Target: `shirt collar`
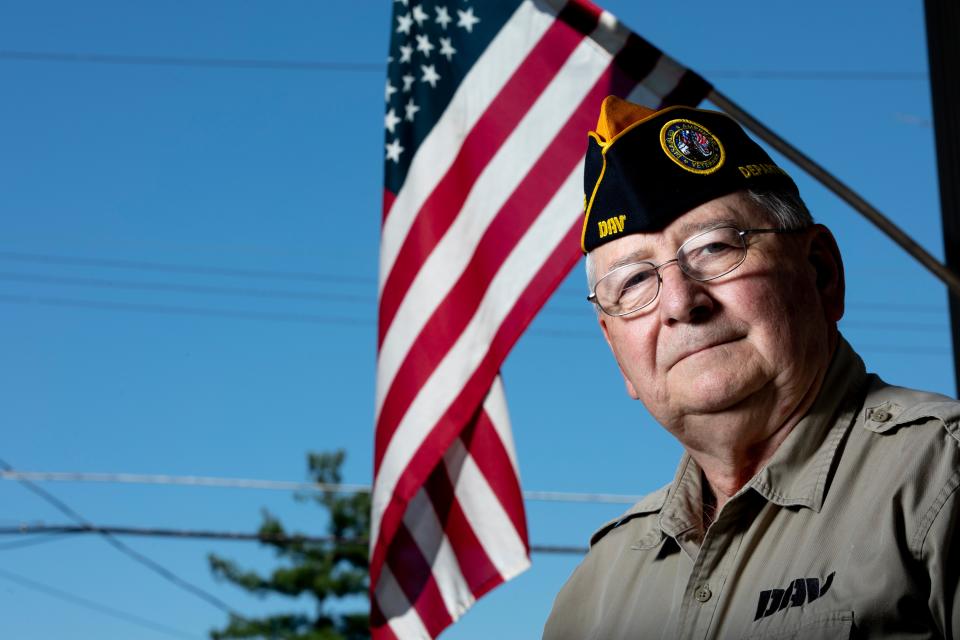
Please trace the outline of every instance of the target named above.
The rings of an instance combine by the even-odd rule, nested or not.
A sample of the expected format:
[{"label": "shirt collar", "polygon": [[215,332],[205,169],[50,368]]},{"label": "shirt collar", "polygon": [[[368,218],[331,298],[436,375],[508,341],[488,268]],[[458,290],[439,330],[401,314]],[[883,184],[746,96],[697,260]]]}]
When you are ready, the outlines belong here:
[{"label": "shirt collar", "polygon": [[828,476],[842,440],[857,414],[866,380],[865,368],[861,359],[841,336],[817,398],[809,411],[796,425],[765,466],[744,488],[751,488],[771,502],[783,506],[803,506],[820,512],[824,499]]},{"label": "shirt collar", "polygon": [[[769,501],[782,506],[803,506],[819,511],[824,499],[828,474],[844,435],[857,413],[866,377],[863,362],[841,336],[816,400],[805,416],[798,422],[764,467],[730,501],[752,489]],[[679,539],[702,532],[702,471],[690,455],[684,452],[660,516],[661,529],[667,535]]]}]

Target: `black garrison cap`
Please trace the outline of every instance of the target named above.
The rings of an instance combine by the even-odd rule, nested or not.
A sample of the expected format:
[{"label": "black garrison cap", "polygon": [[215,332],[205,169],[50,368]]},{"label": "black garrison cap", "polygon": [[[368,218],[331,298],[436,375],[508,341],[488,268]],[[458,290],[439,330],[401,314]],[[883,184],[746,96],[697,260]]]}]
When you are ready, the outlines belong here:
[{"label": "black garrison cap", "polygon": [[744,189],[798,192],[793,181],[735,121],[723,113],[680,106],[668,107],[657,111],[610,96],[603,101],[596,131],[590,132],[584,170],[585,211],[581,248],[586,253],[605,243],[632,233],[659,231],[688,211],[710,200]]}]

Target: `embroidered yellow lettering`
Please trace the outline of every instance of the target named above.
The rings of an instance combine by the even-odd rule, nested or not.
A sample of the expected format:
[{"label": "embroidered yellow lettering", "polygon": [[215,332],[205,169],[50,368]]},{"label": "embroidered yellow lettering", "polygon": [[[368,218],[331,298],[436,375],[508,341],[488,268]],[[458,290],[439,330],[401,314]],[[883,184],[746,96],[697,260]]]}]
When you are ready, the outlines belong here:
[{"label": "embroidered yellow lettering", "polygon": [[737,167],[738,169],[744,177],[748,178],[753,176],[774,175],[781,174],[786,175],[784,171],[779,167],[773,164],[766,163],[764,164],[751,164]]},{"label": "embroidered yellow lettering", "polygon": [[623,231],[625,227],[625,221],[626,215],[621,215],[602,221],[598,221],[598,234],[600,238],[617,233],[619,233]]}]

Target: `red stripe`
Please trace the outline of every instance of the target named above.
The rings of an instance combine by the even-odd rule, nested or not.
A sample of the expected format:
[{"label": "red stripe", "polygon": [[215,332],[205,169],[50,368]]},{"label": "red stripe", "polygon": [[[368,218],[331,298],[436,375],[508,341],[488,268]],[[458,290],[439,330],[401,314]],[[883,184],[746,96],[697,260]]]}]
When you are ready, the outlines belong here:
[{"label": "red stripe", "polygon": [[519,297],[497,332],[485,356],[456,399],[424,440],[400,477],[381,519],[379,534],[372,551],[370,569],[371,586],[376,584],[386,553],[386,544],[393,536],[402,519],[406,505],[410,498],[424,483],[429,473],[486,395],[503,359],[532,320],[536,312],[542,306],[579,258],[580,217],[577,211],[571,218],[576,218],[562,240],[555,248]]},{"label": "red stripe", "polygon": [[486,411],[482,411],[474,425],[466,429],[460,436],[475,462],[509,517],[519,537],[527,544],[528,538],[526,522],[519,479],[506,448]]},{"label": "red stripe", "polygon": [[385,395],[376,430],[374,468],[377,473],[388,444],[405,413],[439,363],[456,342],[476,311],[492,279],[514,247],[583,157],[582,137],[592,124],[596,107],[610,89],[612,71],[609,67],[596,82],[514,192],[508,199],[483,234],[473,256],[457,282],[437,307],[411,346]]},{"label": "red stripe", "polygon": [[[394,535],[389,548],[387,559],[391,571],[408,600],[414,607],[431,636],[435,637],[447,626],[453,622],[440,593],[430,565],[405,525],[401,524]],[[384,614],[390,619],[404,612],[385,610]]]},{"label": "red stripe", "polygon": [[391,210],[396,199],[396,195],[390,190],[385,188],[383,196],[382,223],[385,222]]},{"label": "red stripe", "polygon": [[557,16],[557,20],[564,22],[583,34],[588,35],[595,29],[600,17],[602,10],[592,3],[584,0],[570,0],[563,8]]},{"label": "red stripe", "polygon": [[383,287],[379,312],[378,348],[381,345],[399,306],[423,263],[455,220],[476,180],[498,150],[584,37],[563,22],[555,21],[510,78],[467,136],[456,158],[418,213],[405,238]]},{"label": "red stripe", "polygon": [[372,640],[399,640],[390,627],[386,618],[383,614],[379,606],[376,596],[371,593],[371,603],[370,624],[372,635]]},{"label": "red stripe", "polygon": [[494,577],[502,578],[496,568],[490,560],[484,548],[466,517],[455,495],[453,483],[450,478],[445,463],[441,461],[430,476],[425,487],[441,524],[455,554],[463,576],[475,597],[479,595],[477,592],[480,587]]}]

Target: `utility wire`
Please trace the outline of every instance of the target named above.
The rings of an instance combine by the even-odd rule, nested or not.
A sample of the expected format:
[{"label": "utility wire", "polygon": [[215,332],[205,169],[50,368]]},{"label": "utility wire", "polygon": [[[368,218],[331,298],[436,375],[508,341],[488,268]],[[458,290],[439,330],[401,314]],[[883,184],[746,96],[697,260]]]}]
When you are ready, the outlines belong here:
[{"label": "utility wire", "polygon": [[354,294],[328,293],[289,291],[254,288],[230,287],[199,285],[188,285],[176,283],[163,283],[66,276],[53,276],[7,272],[0,272],[0,281],[17,282],[61,286],[74,286],[121,290],[134,290],[234,296],[311,301],[328,301],[358,303],[374,303],[374,295],[366,296]]},{"label": "utility wire", "polygon": [[[322,72],[386,73],[386,64],[381,62],[282,60],[133,55],[78,52],[66,52],[3,50],[0,54],[0,60],[38,62],[54,62],[148,66],[167,66],[197,68],[266,70]],[[929,75],[922,71],[856,70],[770,70],[700,69],[700,75],[711,78],[769,80],[888,81],[926,81]]]},{"label": "utility wire", "polygon": [[[126,526],[100,526],[91,524],[80,526],[58,525],[32,525],[24,524],[17,527],[0,527],[0,535],[24,535],[45,533],[68,534],[89,534],[94,533],[115,535],[218,540],[270,542],[280,544],[293,544],[297,543],[324,544],[368,548],[369,540],[365,538],[340,538],[331,536],[281,535],[266,535],[258,533],[138,527]],[[531,552],[550,554],[568,554],[585,555],[589,549],[580,546],[558,545],[530,545]]]},{"label": "utility wire", "polygon": [[44,52],[5,50],[0,52],[0,60],[19,61],[84,63],[147,66],[162,66],[233,69],[244,69],[325,72],[335,71],[344,72],[386,73],[386,64],[377,62],[292,61],[256,59],[236,59],[193,57],[124,55],[71,52]]},{"label": "utility wire", "polygon": [[197,637],[164,624],[122,611],[113,607],[95,602],[86,598],[69,593],[60,589],[8,571],[0,568],[0,577],[21,586],[109,616],[174,637],[195,640]]},{"label": "utility wire", "polygon": [[[97,532],[114,548],[155,572],[165,579],[179,587],[197,596],[219,609],[231,615],[242,619],[246,619],[224,602],[212,594],[178,576],[165,567],[122,542],[107,531]],[[48,492],[28,479],[17,480],[26,488],[40,497],[75,522],[85,527],[93,527],[89,521],[61,500]],[[16,470],[7,462],[0,458],[0,467],[6,472],[13,472]]]},{"label": "utility wire", "polygon": [[[0,479],[20,481],[42,481],[96,483],[171,485],[292,491],[307,491],[345,493],[371,493],[370,485],[341,483],[333,484],[203,476],[184,476],[153,474],[63,472],[37,471],[11,471],[0,471]],[[635,504],[643,496],[601,493],[579,493],[548,491],[523,491],[525,500],[582,503]]]},{"label": "utility wire", "polygon": [[353,327],[374,325],[374,319],[301,313],[290,313],[235,310],[225,310],[174,305],[165,305],[111,302],[69,298],[22,295],[0,294],[0,303],[7,304],[53,306],[156,314],[161,315],[176,315],[198,317],[209,317],[317,324],[329,324]]},{"label": "utility wire", "polygon": [[0,260],[91,267],[130,269],[143,271],[252,278],[345,284],[375,284],[375,278],[346,274],[332,274],[312,272],[282,271],[259,269],[247,269],[224,267],[116,259],[110,259],[30,253],[11,251],[0,251]]},{"label": "utility wire", "polygon": [[[164,305],[100,301],[96,300],[28,295],[0,294],[0,304],[33,305],[130,312],[165,315],[238,319],[277,322],[287,322],[344,326],[354,328],[366,328],[375,325],[375,320],[371,317],[332,316],[316,314],[230,310],[174,305]],[[935,346],[917,346],[899,347],[895,345],[859,345],[861,349],[879,353],[909,353],[917,355],[940,355],[949,354],[949,349]],[[527,330],[527,334],[550,338],[573,339],[596,339],[597,332],[585,329],[537,328]],[[924,327],[923,332],[935,327]],[[912,330],[918,330],[915,324]]]},{"label": "utility wire", "polygon": [[66,534],[49,533],[38,534],[33,537],[23,540],[0,544],[0,551],[4,551],[23,548],[63,540]]},{"label": "utility wire", "polygon": [[[375,295],[346,294],[333,292],[304,292],[254,288],[193,285],[165,282],[164,283],[67,276],[53,276],[0,271],[0,281],[17,282],[59,286],[71,286],[121,290],[186,293],[194,294],[236,296],[272,299],[326,302],[330,301],[374,305]],[[945,323],[862,322],[845,320],[844,325],[851,328],[908,331],[927,331],[945,329],[949,326]],[[546,311],[552,315],[574,317],[589,316],[592,312],[587,304],[579,309],[552,306]],[[940,313],[946,313],[945,309],[932,305],[928,305]],[[882,308],[882,303],[873,308]],[[245,315],[252,312],[239,312]],[[351,324],[357,321],[350,319]]]}]

